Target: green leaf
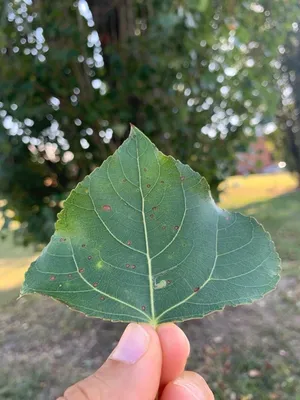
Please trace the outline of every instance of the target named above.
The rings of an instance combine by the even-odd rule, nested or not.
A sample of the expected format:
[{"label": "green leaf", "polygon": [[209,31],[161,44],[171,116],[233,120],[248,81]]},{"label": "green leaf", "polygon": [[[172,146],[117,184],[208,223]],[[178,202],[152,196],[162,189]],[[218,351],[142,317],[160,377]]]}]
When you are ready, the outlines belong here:
[{"label": "green leaf", "polygon": [[198,2],[198,10],[201,12],[205,12],[209,5],[209,0],[201,0],[199,1]]},{"label": "green leaf", "polygon": [[207,9],[209,5],[209,0],[189,0],[189,7],[192,9],[194,9],[201,12],[205,12]]},{"label": "green leaf", "polygon": [[130,136],[120,148],[71,192],[58,219],[55,234],[38,259],[31,266],[27,273],[21,294],[38,293],[49,295],[90,316],[117,321],[145,321],[155,325],[168,321],[180,321],[200,317],[229,305],[250,303],[275,287],[279,277],[279,259],[269,235],[256,220],[237,213],[230,213],[217,207],[212,199],[206,180],[188,166],[160,153],[146,136],[136,128],[132,128]]}]

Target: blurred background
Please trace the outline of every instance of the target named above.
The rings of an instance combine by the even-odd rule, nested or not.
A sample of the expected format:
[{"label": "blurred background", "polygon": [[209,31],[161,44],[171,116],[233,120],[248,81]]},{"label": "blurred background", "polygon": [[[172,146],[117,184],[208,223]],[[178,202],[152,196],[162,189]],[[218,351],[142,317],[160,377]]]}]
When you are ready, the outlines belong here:
[{"label": "blurred background", "polygon": [[178,158],[206,177],[215,199],[220,206],[254,216],[270,231],[282,259],[283,277],[276,291],[252,306],[229,308],[200,320],[181,324],[191,341],[192,351],[188,367],[202,373],[213,389],[217,400],[237,400],[300,399],[300,170],[300,7],[297,0],[78,0],[0,0],[0,344],[1,348],[0,399],[19,400],[53,400],[70,384],[94,371],[113,348],[124,325],[88,319],[47,298],[32,295],[15,302],[26,270],[53,232],[56,216],[71,189],[115,150],[128,137],[130,121],[138,126],[164,152]]}]

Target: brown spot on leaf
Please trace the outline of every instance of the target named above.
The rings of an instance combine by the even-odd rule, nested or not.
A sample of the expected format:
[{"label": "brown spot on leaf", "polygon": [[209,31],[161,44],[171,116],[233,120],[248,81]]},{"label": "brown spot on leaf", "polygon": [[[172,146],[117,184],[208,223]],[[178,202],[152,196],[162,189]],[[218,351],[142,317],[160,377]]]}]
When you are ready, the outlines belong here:
[{"label": "brown spot on leaf", "polygon": [[145,308],[147,307],[143,306],[140,308],[144,311],[147,309]]},{"label": "brown spot on leaf", "polygon": [[100,297],[101,300],[105,300],[105,297],[103,296]]},{"label": "brown spot on leaf", "polygon": [[50,275],[50,280],[52,281],[56,280],[56,278],[53,274],[51,277]]},{"label": "brown spot on leaf", "polygon": [[92,258],[92,256],[88,256],[88,260],[91,260]]},{"label": "brown spot on leaf", "polygon": [[146,185],[148,189],[149,188],[152,186],[149,184]]},{"label": "brown spot on leaf", "polygon": [[136,265],[132,265],[131,268],[134,269],[136,268]]},{"label": "brown spot on leaf", "polygon": [[127,242],[128,247],[129,246],[133,243],[129,240]]},{"label": "brown spot on leaf", "polygon": [[107,205],[103,205],[102,207],[103,211],[110,212],[112,210],[111,206],[106,204]]},{"label": "brown spot on leaf", "polygon": [[130,268],[130,264],[126,264],[126,268]]},{"label": "brown spot on leaf", "polygon": [[200,287],[195,287],[193,290],[193,292],[197,293],[200,289]]},{"label": "brown spot on leaf", "polygon": [[174,229],[177,230],[179,229],[179,226],[174,226]]},{"label": "brown spot on leaf", "polygon": [[186,180],[185,179],[185,176],[181,176],[180,179],[182,181]]},{"label": "brown spot on leaf", "polygon": [[81,273],[85,272],[84,271],[84,268],[80,268],[79,271]]},{"label": "brown spot on leaf", "polygon": [[98,285],[98,283],[96,281],[94,284],[93,282],[93,287],[97,287]]}]

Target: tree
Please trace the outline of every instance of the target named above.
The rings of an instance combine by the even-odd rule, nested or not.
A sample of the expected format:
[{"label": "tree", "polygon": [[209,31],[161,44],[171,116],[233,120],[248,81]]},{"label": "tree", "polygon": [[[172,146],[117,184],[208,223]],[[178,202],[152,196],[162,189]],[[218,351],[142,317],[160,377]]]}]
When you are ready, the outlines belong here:
[{"label": "tree", "polygon": [[250,1],[165,0],[89,1],[90,8],[85,0],[44,2],[27,0],[4,1],[0,34],[1,59],[0,90],[1,121],[0,136],[1,165],[0,178],[1,197],[7,200],[6,208],[12,209],[20,225],[23,241],[46,241],[53,230],[53,224],[67,194],[82,178],[119,146],[128,134],[129,122],[135,123],[164,151],[188,163],[207,178],[215,195],[220,182],[234,172],[235,147],[248,141],[257,123],[273,118],[277,103],[276,81],[273,77],[278,46],[284,42],[287,29],[293,19],[294,2],[271,1],[267,0],[256,3]]},{"label": "tree", "polygon": [[292,29],[289,34],[284,48],[282,48],[281,74],[279,80],[279,86],[281,89],[281,101],[278,113],[279,126],[282,132],[284,132],[284,136],[281,136],[283,144],[282,149],[284,149],[288,166],[290,170],[296,172],[298,177],[298,186],[300,189],[300,40],[299,23],[295,20],[292,25]]}]

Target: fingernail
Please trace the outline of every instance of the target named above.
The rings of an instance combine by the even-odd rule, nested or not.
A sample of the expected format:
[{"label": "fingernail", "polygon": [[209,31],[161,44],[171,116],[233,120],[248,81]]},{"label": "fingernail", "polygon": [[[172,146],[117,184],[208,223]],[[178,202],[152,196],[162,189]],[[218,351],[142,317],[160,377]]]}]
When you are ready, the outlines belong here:
[{"label": "fingernail", "polygon": [[203,392],[198,386],[191,382],[189,382],[183,379],[180,378],[176,380],[175,379],[174,383],[184,389],[187,393],[187,394],[191,395],[193,399],[200,400],[205,400],[205,396]]},{"label": "fingernail", "polygon": [[150,338],[147,332],[142,326],[135,323],[130,323],[127,327],[122,336],[116,348],[109,357],[110,359],[118,361],[129,364],[134,364],[144,355],[148,348]]}]

